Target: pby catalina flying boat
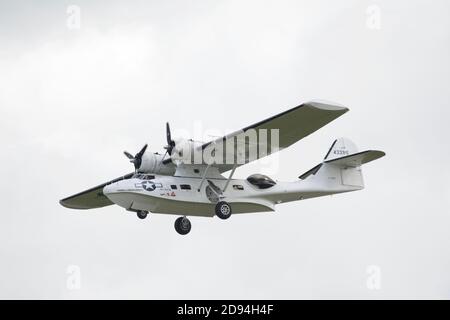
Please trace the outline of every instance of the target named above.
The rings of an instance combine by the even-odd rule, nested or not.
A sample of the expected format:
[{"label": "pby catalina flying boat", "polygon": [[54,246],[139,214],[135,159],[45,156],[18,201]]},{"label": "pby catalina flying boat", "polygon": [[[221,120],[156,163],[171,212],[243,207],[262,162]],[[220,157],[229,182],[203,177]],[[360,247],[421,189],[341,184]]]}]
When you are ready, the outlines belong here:
[{"label": "pby catalina flying boat", "polygon": [[[291,182],[276,182],[264,174],[254,174],[244,179],[233,179],[237,167],[264,157],[288,147],[339,117],[349,110],[345,107],[329,103],[313,101],[306,103],[222,137],[206,143],[197,142],[192,140],[173,140],[168,122],[166,126],[167,145],[165,154],[161,154],[149,152],[146,145],[135,155],[125,152],[126,157],[134,164],[135,171],[59,201],[65,207],[75,209],[93,209],[116,204],[131,212],[135,212],[138,218],[143,219],[150,213],[179,215],[175,222],[175,230],[183,236],[191,231],[191,224],[187,216],[217,217],[221,219],[228,219],[233,214],[264,212],[274,211],[277,204],[359,190],[364,188],[361,166],[384,156],[384,152],[371,150],[360,152],[350,140],[343,138],[338,139],[333,142],[321,163],[299,176],[298,180]],[[231,171],[227,176],[222,174]]]}]

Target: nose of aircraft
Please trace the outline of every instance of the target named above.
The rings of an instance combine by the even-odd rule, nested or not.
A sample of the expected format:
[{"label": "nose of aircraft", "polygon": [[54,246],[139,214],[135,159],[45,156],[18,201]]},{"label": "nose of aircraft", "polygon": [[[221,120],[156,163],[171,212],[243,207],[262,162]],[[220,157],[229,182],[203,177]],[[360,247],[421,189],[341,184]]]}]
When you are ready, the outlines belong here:
[{"label": "nose of aircraft", "polygon": [[119,182],[112,183],[107,185],[103,188],[103,193],[111,202],[115,203],[115,204],[127,209],[131,208],[131,207],[133,203],[133,198],[126,194],[124,194],[120,191],[124,186],[123,181],[119,181]]},{"label": "nose of aircraft", "polygon": [[103,194],[107,196],[108,195],[114,192],[116,189],[115,183],[110,184],[106,185],[103,189]]}]

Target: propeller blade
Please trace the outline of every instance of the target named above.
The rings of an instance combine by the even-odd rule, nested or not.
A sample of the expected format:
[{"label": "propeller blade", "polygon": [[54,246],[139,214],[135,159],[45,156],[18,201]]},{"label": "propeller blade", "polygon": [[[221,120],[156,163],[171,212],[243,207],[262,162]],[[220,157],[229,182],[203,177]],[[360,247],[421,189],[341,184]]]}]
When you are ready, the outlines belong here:
[{"label": "propeller blade", "polygon": [[136,171],[139,170],[140,167],[142,163],[142,157],[144,154],[148,146],[146,143],[143,148],[134,156],[133,155],[126,151],[124,151],[125,156],[129,159],[132,164],[133,162]]},{"label": "propeller blade", "polygon": [[168,146],[170,146],[172,142],[171,135],[170,127],[168,122],[166,122],[166,134],[167,142]]},{"label": "propeller blade", "polygon": [[125,156],[129,159],[131,160],[134,159],[134,156],[129,153],[130,152],[124,151]]},{"label": "propeller blade", "polygon": [[167,146],[164,148],[168,151],[169,155],[172,155],[172,151],[175,146],[175,141],[172,140],[171,135],[170,126],[168,122],[166,122],[166,130]]},{"label": "propeller blade", "polygon": [[168,147],[165,147],[166,151],[163,156],[162,160],[162,164],[165,165],[166,165],[172,162],[172,159],[170,157],[166,159],[166,157],[168,153]]},{"label": "propeller blade", "polygon": [[138,154],[136,154],[135,158],[142,158],[142,157],[146,150],[148,146],[146,143],[144,146]]}]

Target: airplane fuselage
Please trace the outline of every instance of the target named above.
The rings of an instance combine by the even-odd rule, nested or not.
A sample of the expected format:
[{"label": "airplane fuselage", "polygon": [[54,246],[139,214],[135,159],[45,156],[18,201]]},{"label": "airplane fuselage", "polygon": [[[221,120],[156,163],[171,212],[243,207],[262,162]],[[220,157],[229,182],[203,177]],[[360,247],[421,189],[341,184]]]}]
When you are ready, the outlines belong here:
[{"label": "airplane fuselage", "polygon": [[215,204],[221,199],[225,199],[232,207],[233,213],[246,213],[274,211],[277,204],[355,190],[353,187],[335,189],[335,188],[324,189],[323,185],[317,185],[312,181],[279,182],[267,189],[261,189],[244,179],[232,179],[228,182],[228,178],[206,178],[207,182],[202,184],[201,178],[167,176],[162,175],[138,175],[132,178],[124,180],[105,186],[103,193],[114,203],[130,211],[148,211],[153,213],[176,214],[181,215],[213,217]]}]

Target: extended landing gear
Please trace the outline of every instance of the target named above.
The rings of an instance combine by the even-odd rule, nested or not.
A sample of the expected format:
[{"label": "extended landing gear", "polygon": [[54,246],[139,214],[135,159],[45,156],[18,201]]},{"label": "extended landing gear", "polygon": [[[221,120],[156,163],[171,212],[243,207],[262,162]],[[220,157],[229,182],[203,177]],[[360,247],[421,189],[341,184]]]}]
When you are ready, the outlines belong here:
[{"label": "extended landing gear", "polygon": [[191,222],[185,217],[180,217],[178,218],[177,218],[174,225],[175,229],[179,234],[184,235],[188,234],[190,232],[191,228]]},{"label": "extended landing gear", "polygon": [[138,218],[141,219],[145,219],[147,217],[148,213],[149,212],[145,211],[140,210],[136,212]]},{"label": "extended landing gear", "polygon": [[217,203],[215,207],[215,212],[216,214],[219,218],[224,220],[229,218],[231,216],[232,212],[231,207],[228,203],[224,201],[221,201]]}]

